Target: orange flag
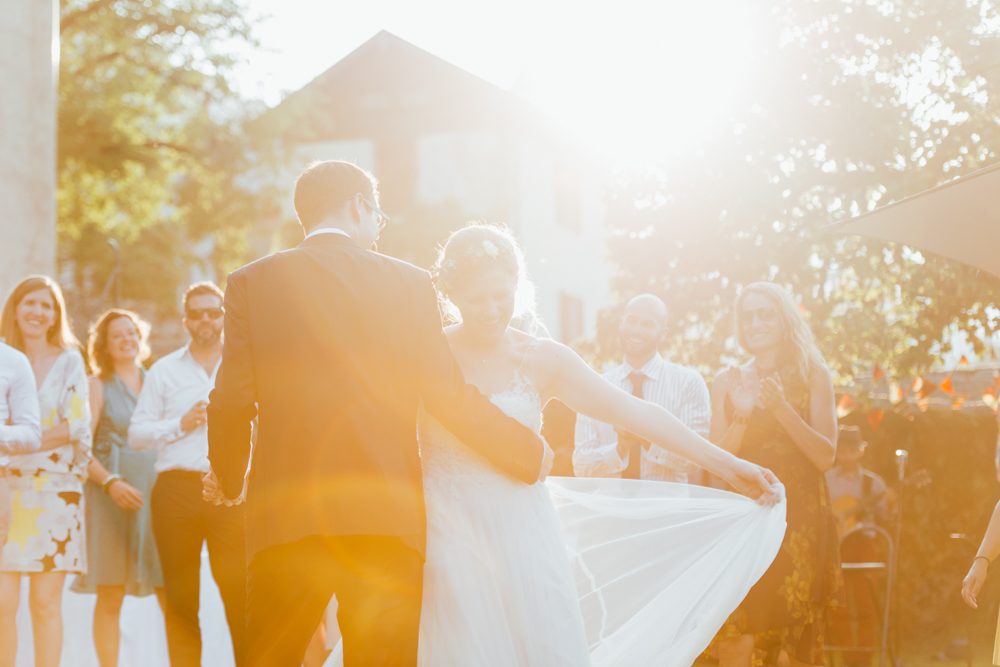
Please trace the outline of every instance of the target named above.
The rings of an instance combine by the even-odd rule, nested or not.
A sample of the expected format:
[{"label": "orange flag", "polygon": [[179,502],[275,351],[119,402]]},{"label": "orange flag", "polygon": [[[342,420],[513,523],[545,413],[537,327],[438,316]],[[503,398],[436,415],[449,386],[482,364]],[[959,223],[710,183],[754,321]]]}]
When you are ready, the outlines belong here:
[{"label": "orange flag", "polygon": [[849,412],[852,408],[856,407],[856,403],[854,401],[849,395],[845,394],[840,400],[837,405],[838,410],[842,412]]},{"label": "orange flag", "polygon": [[949,395],[954,395],[954,389],[952,383],[952,379],[950,375],[940,384],[939,389],[940,387],[941,391]]},{"label": "orange flag", "polygon": [[880,409],[875,409],[867,411],[867,418],[869,424],[873,430],[877,430],[884,416],[884,411]]},{"label": "orange flag", "polygon": [[886,376],[885,372],[877,363],[874,368],[873,377],[873,382],[877,383]]},{"label": "orange flag", "polygon": [[936,384],[922,377],[919,380],[920,383],[917,391],[919,398],[923,399],[930,395],[938,388]]},{"label": "orange flag", "polygon": [[964,366],[970,364],[968,359],[964,354],[960,359],[958,363],[958,366]]},{"label": "orange flag", "polygon": [[988,395],[996,398],[1000,392],[1000,374],[995,375],[993,386],[986,390],[983,396]]}]

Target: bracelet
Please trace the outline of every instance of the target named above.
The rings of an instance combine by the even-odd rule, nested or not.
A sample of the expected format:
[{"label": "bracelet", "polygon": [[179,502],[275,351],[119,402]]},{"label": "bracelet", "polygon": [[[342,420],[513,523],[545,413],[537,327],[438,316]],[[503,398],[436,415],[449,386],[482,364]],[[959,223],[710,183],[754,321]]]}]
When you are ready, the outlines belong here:
[{"label": "bracelet", "polygon": [[973,563],[977,560],[982,559],[986,561],[987,563],[987,568],[991,564],[991,560],[987,557],[983,556],[975,556]]},{"label": "bracelet", "polygon": [[124,481],[123,475],[117,474],[111,474],[103,481],[101,485],[102,491],[107,494],[111,484],[117,481]]}]

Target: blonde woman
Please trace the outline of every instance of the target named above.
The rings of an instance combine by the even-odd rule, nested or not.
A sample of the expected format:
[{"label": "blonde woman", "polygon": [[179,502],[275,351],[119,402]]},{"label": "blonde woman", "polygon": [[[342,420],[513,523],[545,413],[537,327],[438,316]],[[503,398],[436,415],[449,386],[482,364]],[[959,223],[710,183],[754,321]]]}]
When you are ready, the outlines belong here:
[{"label": "blonde woman", "polygon": [[831,375],[814,342],[812,333],[789,292],[775,284],[759,282],[745,287],[735,304],[737,338],[742,349],[754,357],[746,365],[721,372],[713,383],[710,439],[726,450],[746,460],[771,469],[785,486],[787,497],[787,530],[779,554],[717,636],[720,667],[750,667],[755,647],[764,651],[764,665],[775,664],[783,651],[794,665],[824,665],[823,640],[827,613],[842,595],[836,530],[824,474],[832,466],[836,452],[837,422]]},{"label": "blonde woman", "polygon": [[56,667],[60,660],[63,637],[61,611],[62,591],[66,574],[86,572],[83,488],[90,460],[91,442],[88,381],[79,345],[70,328],[61,291],[56,281],[44,276],[30,276],[15,287],[0,314],[0,336],[28,357],[35,375],[41,419],[42,448],[36,453],[11,456],[8,477],[12,502],[12,528],[0,554],[0,664],[13,664],[16,647],[16,616],[22,574],[30,575],[30,602],[36,667]]},{"label": "blonde woman", "polygon": [[94,439],[94,456],[89,465],[89,482],[86,487],[89,571],[74,582],[73,591],[97,594],[93,630],[97,656],[102,667],[115,667],[118,663],[120,636],[120,611],[125,595],[144,596],[155,593],[163,606],[163,577],[152,531],[149,499],[156,476],[154,469],[157,458],[156,451],[137,451],[128,446],[128,427],[146,374],[141,362],[151,354],[147,342],[149,325],[132,311],[112,309],[104,313],[91,328],[88,344],[89,360],[93,374],[90,379],[90,405]]}]

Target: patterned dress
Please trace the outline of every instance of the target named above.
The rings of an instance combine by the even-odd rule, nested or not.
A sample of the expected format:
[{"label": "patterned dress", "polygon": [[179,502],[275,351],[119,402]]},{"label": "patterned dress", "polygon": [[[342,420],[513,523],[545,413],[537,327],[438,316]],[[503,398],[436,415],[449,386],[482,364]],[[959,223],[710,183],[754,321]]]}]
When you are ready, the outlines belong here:
[{"label": "patterned dress", "polygon": [[42,433],[67,421],[71,442],[52,450],[23,455],[11,455],[8,476],[12,505],[12,524],[0,557],[0,571],[30,573],[57,571],[81,573],[86,571],[83,488],[90,459],[91,441],[88,382],[83,359],[76,350],[66,350],[59,356],[38,390]]},{"label": "patterned dress", "polygon": [[[104,402],[94,438],[94,456],[110,473],[123,475],[125,481],[143,494],[144,503],[140,510],[124,510],[95,483],[85,485],[87,519],[88,573],[77,577],[72,588],[75,592],[96,593],[96,586],[124,586],[127,595],[147,596],[164,583],[151,525],[150,499],[156,476],[154,468],[157,458],[157,451],[136,451],[128,446],[128,427],[138,396],[116,375],[104,382]],[[140,369],[141,377],[145,377],[145,369]]]},{"label": "patterned dress", "polygon": [[[784,650],[791,657],[810,665],[824,665],[824,633],[829,612],[844,601],[835,518],[824,476],[795,444],[770,410],[756,407],[750,417],[739,454],[741,458],[770,469],[785,486],[787,499],[787,530],[779,552],[772,564],[718,633],[716,641],[746,634],[757,634],[757,647],[764,652],[764,665],[776,664],[779,651]],[[808,388],[792,379],[793,372],[782,372],[781,377],[788,403],[808,423],[810,399]],[[727,416],[732,421],[734,409],[727,396],[725,407]]]}]

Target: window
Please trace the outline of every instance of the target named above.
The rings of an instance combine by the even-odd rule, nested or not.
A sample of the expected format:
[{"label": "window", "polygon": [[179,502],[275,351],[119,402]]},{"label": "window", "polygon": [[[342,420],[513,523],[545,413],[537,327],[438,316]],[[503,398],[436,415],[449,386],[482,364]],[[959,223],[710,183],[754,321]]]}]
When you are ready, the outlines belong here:
[{"label": "window", "polygon": [[568,346],[583,336],[583,302],[579,299],[565,293],[560,293],[559,297],[560,319],[560,333],[561,341]]},{"label": "window", "polygon": [[556,220],[558,225],[574,232],[580,232],[582,227],[581,220],[581,191],[579,175],[574,171],[561,167],[556,167],[553,176]]}]

